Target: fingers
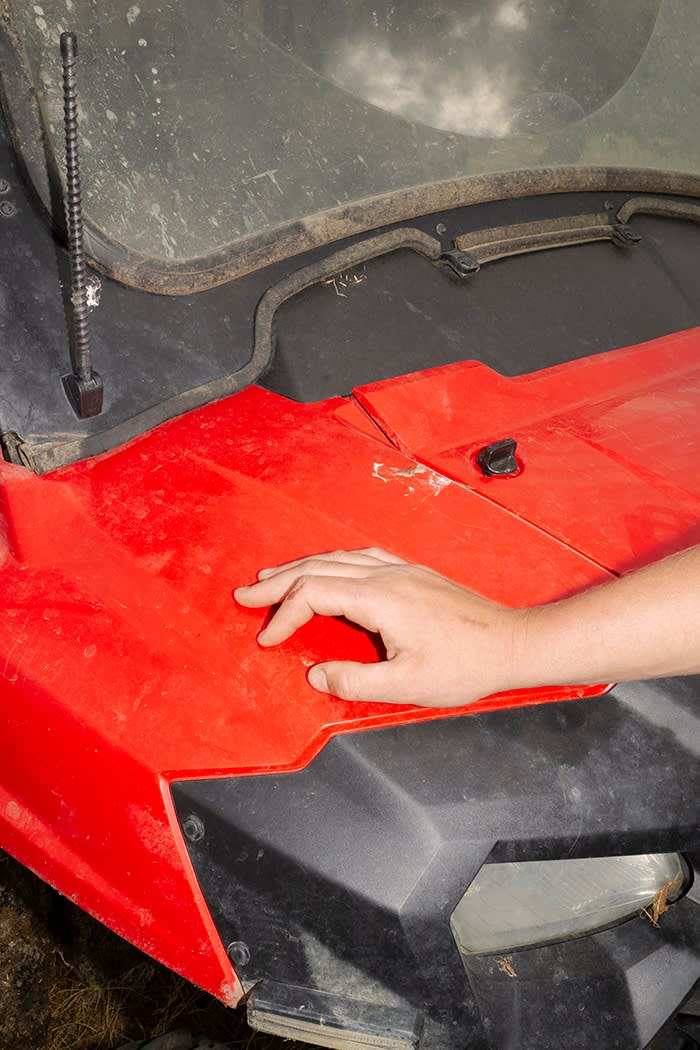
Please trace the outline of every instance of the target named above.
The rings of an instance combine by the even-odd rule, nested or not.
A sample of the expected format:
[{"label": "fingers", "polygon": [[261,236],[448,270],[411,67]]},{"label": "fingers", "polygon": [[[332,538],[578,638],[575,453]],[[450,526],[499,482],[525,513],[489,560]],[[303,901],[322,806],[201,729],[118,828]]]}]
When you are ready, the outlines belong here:
[{"label": "fingers", "polygon": [[[352,573],[346,576],[330,576],[322,575],[298,577],[283,596],[283,600],[270,621],[257,638],[261,645],[270,646],[283,642],[312,618],[315,613],[327,616],[343,616],[371,631],[378,631],[375,614],[375,603],[371,594]],[[267,590],[268,582],[271,586],[274,581],[265,581],[253,589]],[[362,568],[349,566],[350,571],[354,568],[361,574]],[[268,597],[260,604],[270,604]]]},{"label": "fingers", "polygon": [[300,580],[307,581],[316,578],[327,577],[360,579],[367,576],[368,566],[349,562],[334,562],[318,558],[304,560],[288,568],[280,568],[251,586],[238,588],[233,592],[235,600],[247,607],[262,607],[275,604],[293,596],[294,587]]},{"label": "fingers", "polygon": [[366,664],[348,661],[334,661],[316,665],[308,672],[308,681],[317,690],[330,693],[345,700],[397,703],[414,702],[409,693],[411,682],[411,676],[407,675],[402,657],[392,660]]},{"label": "fingers", "polygon": [[[380,548],[374,547],[349,551],[341,550],[317,554],[298,559],[273,567],[261,569],[258,573],[258,578],[262,580],[283,572],[304,566],[316,566],[322,562],[366,566],[370,567],[385,564],[403,564],[403,559]],[[313,571],[313,568],[305,569],[305,571]]]}]

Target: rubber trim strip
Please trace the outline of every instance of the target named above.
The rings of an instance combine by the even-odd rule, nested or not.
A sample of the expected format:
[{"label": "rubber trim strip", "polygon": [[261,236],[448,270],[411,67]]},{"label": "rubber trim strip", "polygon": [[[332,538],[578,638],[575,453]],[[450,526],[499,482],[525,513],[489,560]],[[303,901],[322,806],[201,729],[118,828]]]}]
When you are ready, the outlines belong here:
[{"label": "rubber trim strip", "polygon": [[616,217],[619,223],[626,224],[635,214],[647,214],[670,218],[677,218],[700,223],[700,205],[685,201],[678,201],[662,197],[643,196],[630,198],[619,210]]},{"label": "rubber trim strip", "polygon": [[613,240],[616,227],[610,223],[607,213],[567,216],[549,220],[530,222],[471,232],[458,236],[455,240],[455,246],[461,251],[467,252],[479,265],[520,254],[605,240]]},{"label": "rubber trim strip", "polygon": [[694,203],[650,196],[632,197],[618,211],[613,222],[608,212],[565,217],[505,226],[462,234],[455,239],[455,247],[469,254],[478,265],[521,254],[607,240],[621,246],[634,242],[626,225],[635,214],[647,214],[692,221],[700,223],[700,206]]},{"label": "rubber trim strip", "polygon": [[155,426],[182,413],[236,392],[255,382],[271,363],[274,353],[274,315],[284,302],[311,286],[370,260],[398,250],[412,250],[438,265],[442,251],[440,242],[419,230],[408,228],[391,231],[353,244],[293,273],[267,290],[259,301],[255,314],[252,352],[248,362],[238,371],[205,384],[192,388],[162,402],[111,428],[76,441],[30,445],[14,434],[2,435],[4,449],[11,452],[11,461],[27,467],[36,473],[42,474],[79,459],[101,453],[138,436]]}]

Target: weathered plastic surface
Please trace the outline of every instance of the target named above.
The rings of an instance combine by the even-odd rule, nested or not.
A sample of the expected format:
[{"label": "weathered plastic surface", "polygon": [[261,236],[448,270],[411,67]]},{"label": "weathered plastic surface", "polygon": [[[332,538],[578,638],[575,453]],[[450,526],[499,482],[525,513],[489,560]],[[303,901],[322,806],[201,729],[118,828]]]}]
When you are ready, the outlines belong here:
[{"label": "weathered plastic surface", "polygon": [[[456,481],[407,456],[352,422],[363,416],[351,400],[301,406],[254,387],[236,396],[188,414],[113,452],[40,478],[19,467],[0,464],[3,569],[0,584],[5,627],[0,638],[0,697],[5,725],[0,766],[0,833],[3,847],[128,939],[228,1002],[240,991],[194,879],[170,805],[168,784],[176,779],[302,768],[336,733],[442,717],[446,712],[343,702],[314,692],[304,680],[309,665],[332,654],[374,659],[372,640],[343,623],[318,619],[277,650],[261,651],[255,639],[265,614],[235,607],[230,588],[253,578],[259,568],[318,549],[378,544],[447,573],[491,598],[515,605],[553,600],[697,538],[694,459],[700,434],[700,414],[687,412],[683,441],[668,441],[662,452],[667,481],[647,465],[630,464],[616,451],[617,431],[597,438],[604,453],[570,439],[567,459],[547,474],[547,497],[533,526],[526,521],[527,505],[504,508],[470,477]],[[658,395],[647,399],[648,428],[643,427],[643,391],[667,382],[665,412],[676,420],[700,394],[697,372],[678,364],[700,347],[698,331],[514,383],[508,424],[528,426],[534,415],[528,385],[549,389],[540,420],[587,389],[589,412],[607,400],[612,368],[621,375],[618,411],[633,405],[641,434],[659,435]],[[447,368],[387,385],[397,401],[419,386],[442,385],[448,396],[422,405],[447,436],[425,451],[431,434],[415,443],[420,456],[437,461],[441,449],[502,436],[490,371],[472,367],[467,391],[459,370]],[[493,697],[477,706],[480,711],[582,696],[601,690],[573,687]],[[537,476],[537,446],[526,447],[523,475],[503,483],[515,494]],[[619,536],[603,550],[596,544],[604,523],[617,517]],[[487,430],[476,411],[488,394],[494,405]],[[641,536],[626,521],[658,522]],[[572,544],[599,558],[605,567],[574,550]],[[548,462],[554,454],[542,437]]]},{"label": "weathered plastic surface", "polygon": [[[331,991],[347,998],[333,1014],[348,1033],[363,1029],[367,1004],[411,1010],[424,1022],[420,1050],[601,1050],[640,1050],[680,1005],[700,976],[700,829],[697,823],[700,740],[697,706],[700,676],[616,685],[605,697],[392,726],[372,732],[339,734],[299,772],[192,780],[171,785],[181,825],[196,817],[203,834],[187,847],[223,944],[236,944],[241,982],[266,998],[266,1018],[288,1035],[313,1020],[313,992]],[[550,942],[541,927],[527,947],[479,954],[460,953],[449,918],[484,863],[607,857],[641,852],[681,851],[695,877],[684,897],[660,917],[657,928],[642,914],[609,928]],[[395,1035],[410,1026],[395,1021]]]}]

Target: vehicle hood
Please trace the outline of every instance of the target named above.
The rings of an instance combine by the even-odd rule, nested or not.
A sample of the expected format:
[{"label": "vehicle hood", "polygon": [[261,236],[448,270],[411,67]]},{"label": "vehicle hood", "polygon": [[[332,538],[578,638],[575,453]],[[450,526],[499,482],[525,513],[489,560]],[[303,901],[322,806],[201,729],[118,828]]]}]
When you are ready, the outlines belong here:
[{"label": "vehicle hood", "polygon": [[[515,606],[551,601],[700,539],[700,483],[694,468],[700,449],[700,329],[515,379],[507,379],[474,362],[450,366],[363,387],[350,398],[300,405],[256,387],[178,418],[113,452],[39,478],[7,463],[0,468],[6,532],[2,586],[6,618],[6,675],[18,677],[86,726],[161,776],[300,768],[338,731],[439,716],[440,712],[341,701],[313,691],[304,678],[309,665],[330,656],[375,659],[372,640],[346,623],[318,618],[280,647],[263,651],[255,641],[266,614],[237,607],[231,588],[254,579],[258,569],[319,550],[379,545],[448,574],[492,599]],[[474,460],[481,446],[507,436],[517,440],[520,472],[513,478],[484,478]],[[529,691],[485,701],[487,706],[510,706],[596,692],[573,688]]]}]

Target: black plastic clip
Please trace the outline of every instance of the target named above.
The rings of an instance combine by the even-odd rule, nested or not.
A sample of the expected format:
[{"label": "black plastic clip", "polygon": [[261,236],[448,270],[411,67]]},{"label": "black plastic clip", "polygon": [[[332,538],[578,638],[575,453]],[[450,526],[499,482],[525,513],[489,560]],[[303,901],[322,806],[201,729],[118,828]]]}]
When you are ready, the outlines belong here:
[{"label": "black plastic clip", "polygon": [[516,475],[519,471],[519,466],[515,456],[517,445],[515,439],[507,438],[484,447],[477,455],[476,460],[478,465],[485,476],[491,476],[504,477]]},{"label": "black plastic clip", "polygon": [[475,257],[464,251],[457,249],[443,251],[440,257],[440,261],[446,263],[450,268],[454,272],[463,279],[480,271],[480,265]]},{"label": "black plastic clip", "polygon": [[628,224],[617,223],[613,225],[612,242],[616,247],[625,248],[631,247],[641,241],[641,235],[632,229]]}]

